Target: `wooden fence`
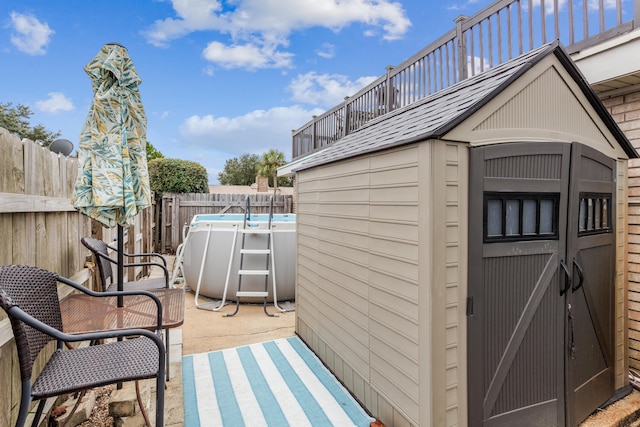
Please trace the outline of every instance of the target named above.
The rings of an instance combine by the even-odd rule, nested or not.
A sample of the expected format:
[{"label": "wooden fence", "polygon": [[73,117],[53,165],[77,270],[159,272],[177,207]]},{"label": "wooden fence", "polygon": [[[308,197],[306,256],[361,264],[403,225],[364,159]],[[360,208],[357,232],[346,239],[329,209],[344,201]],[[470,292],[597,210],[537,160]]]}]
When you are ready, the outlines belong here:
[{"label": "wooden fence", "polygon": [[[0,246],[0,265],[20,264],[36,266],[50,270],[90,287],[98,282],[85,265],[90,259],[90,252],[81,244],[80,239],[85,236],[93,236],[113,243],[117,229],[106,229],[75,210],[70,201],[77,174],[77,160],[57,155],[28,140],[21,140],[0,127],[0,235],[2,239]],[[0,395],[0,426],[14,425],[19,407],[21,386],[16,350],[10,325],[5,313],[0,309]],[[147,209],[136,218],[136,225],[128,229],[125,238],[125,252],[151,252],[152,209]],[[129,277],[145,273],[138,269],[129,273]],[[42,366],[42,358],[36,362],[36,373]],[[56,347],[51,347],[46,351],[53,351]]]},{"label": "wooden fence", "polygon": [[[251,213],[268,213],[271,195],[267,193],[246,195],[247,194],[222,194],[188,193],[183,194],[169,193],[162,196],[161,219],[157,220],[161,227],[159,227],[161,235],[156,238],[161,242],[160,248],[164,251],[175,252],[179,244],[183,242],[183,228],[189,225],[194,215],[199,214],[232,213],[243,213],[245,209],[246,197],[250,197]],[[288,195],[274,195],[273,213],[293,213],[293,197]]]}]

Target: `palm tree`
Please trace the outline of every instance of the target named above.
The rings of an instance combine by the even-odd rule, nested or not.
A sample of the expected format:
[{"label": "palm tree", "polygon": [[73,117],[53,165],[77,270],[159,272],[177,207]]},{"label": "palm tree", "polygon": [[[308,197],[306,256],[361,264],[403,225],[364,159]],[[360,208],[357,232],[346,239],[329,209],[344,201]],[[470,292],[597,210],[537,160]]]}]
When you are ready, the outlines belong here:
[{"label": "palm tree", "polygon": [[275,149],[271,149],[262,155],[262,157],[257,166],[257,171],[259,176],[273,177],[274,195],[278,194],[277,193],[277,169],[285,164],[286,164],[285,157],[283,153]]}]

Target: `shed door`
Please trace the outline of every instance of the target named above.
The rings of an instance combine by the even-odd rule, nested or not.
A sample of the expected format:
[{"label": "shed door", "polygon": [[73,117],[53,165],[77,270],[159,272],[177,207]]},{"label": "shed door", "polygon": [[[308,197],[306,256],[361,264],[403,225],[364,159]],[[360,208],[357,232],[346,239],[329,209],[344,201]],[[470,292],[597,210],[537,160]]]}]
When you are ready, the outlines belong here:
[{"label": "shed door", "polygon": [[569,229],[567,243],[567,260],[571,260],[573,277],[571,290],[566,295],[567,311],[568,384],[567,405],[569,419],[579,422],[586,418],[592,411],[612,396],[615,385],[614,371],[615,321],[614,281],[615,277],[615,209],[615,161],[588,147],[574,143],[572,153],[571,204],[569,212]]},{"label": "shed door", "polygon": [[[469,425],[506,426],[528,426],[575,425],[612,394],[611,343],[613,297],[601,298],[613,289],[613,184],[613,162],[580,144],[546,143],[516,143],[472,149],[470,204],[470,262],[468,316],[469,351]],[[583,275],[582,283],[571,279]]]}]

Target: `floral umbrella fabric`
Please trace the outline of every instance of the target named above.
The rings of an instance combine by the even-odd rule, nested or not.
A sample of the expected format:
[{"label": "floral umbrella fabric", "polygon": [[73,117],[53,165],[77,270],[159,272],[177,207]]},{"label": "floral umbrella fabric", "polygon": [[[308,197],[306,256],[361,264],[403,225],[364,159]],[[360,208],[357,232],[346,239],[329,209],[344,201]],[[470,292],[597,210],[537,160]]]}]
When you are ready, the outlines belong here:
[{"label": "floral umbrella fabric", "polygon": [[125,47],[115,44],[106,44],[100,51],[84,68],[91,80],[94,97],[85,123],[81,132],[78,153],[78,175],[72,200],[73,206],[79,211],[108,227],[119,225],[126,228],[132,226],[137,213],[151,204],[151,196],[146,156],[146,117],[138,89],[141,80]]}]

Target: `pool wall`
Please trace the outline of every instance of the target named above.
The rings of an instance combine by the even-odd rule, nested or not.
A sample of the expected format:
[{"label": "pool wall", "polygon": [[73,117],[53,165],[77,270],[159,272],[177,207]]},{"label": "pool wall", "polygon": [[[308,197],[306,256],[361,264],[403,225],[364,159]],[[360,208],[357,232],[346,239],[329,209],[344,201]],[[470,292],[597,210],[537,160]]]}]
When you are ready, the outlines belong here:
[{"label": "pool wall", "polygon": [[[200,294],[215,299],[222,299],[236,227],[243,229],[244,214],[208,214],[195,216],[191,222],[184,249],[183,267],[186,283],[193,291],[197,287],[207,239],[209,240],[200,287]],[[296,229],[295,214],[274,214],[272,223],[274,259],[278,301],[295,300]],[[238,283],[238,271],[240,267],[240,250],[242,246],[242,233],[237,232],[226,299],[234,302]],[[263,249],[267,247],[268,234],[245,234],[245,249]],[[242,291],[264,291],[264,276],[246,276],[242,277]],[[245,254],[243,269],[265,269],[267,256]],[[249,223],[256,228],[268,228],[268,214],[253,214]],[[268,301],[273,302],[273,286],[272,275],[268,277]],[[262,302],[263,298],[242,298],[241,302]]]}]

